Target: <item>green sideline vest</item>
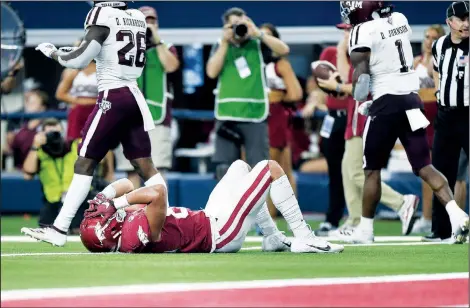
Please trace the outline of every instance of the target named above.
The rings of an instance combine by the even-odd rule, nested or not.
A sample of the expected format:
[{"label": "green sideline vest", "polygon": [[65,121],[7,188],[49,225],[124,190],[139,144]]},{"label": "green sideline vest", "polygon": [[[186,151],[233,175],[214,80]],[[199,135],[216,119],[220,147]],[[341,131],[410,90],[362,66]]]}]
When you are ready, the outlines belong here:
[{"label": "green sideline vest", "polygon": [[[166,116],[167,98],[170,94],[167,91],[167,75],[159,58],[155,47],[147,50],[146,53],[146,63],[143,71],[141,77],[137,80],[139,88],[140,88],[147,102],[155,124],[161,124],[164,120]],[[167,45],[168,48],[171,47]]]},{"label": "green sideline vest", "polygon": [[78,153],[77,150],[79,141],[75,140],[72,144],[71,149],[64,157],[55,159],[48,155],[41,149],[38,150],[38,158],[40,162],[39,178],[43,188],[44,195],[47,201],[51,203],[58,202],[60,201],[63,193],[67,192],[72,180],[74,172],[74,166],[75,162],[78,157]]},{"label": "green sideline vest", "polygon": [[[265,82],[264,69],[264,63],[259,40],[250,40],[243,45],[241,49],[229,44],[223,68],[219,77],[218,85],[216,91],[216,107],[215,115],[218,120],[232,120],[246,122],[262,122],[268,116],[269,105]],[[248,77],[244,78],[241,77],[235,63],[238,59],[239,64],[244,57],[251,73]]]}]

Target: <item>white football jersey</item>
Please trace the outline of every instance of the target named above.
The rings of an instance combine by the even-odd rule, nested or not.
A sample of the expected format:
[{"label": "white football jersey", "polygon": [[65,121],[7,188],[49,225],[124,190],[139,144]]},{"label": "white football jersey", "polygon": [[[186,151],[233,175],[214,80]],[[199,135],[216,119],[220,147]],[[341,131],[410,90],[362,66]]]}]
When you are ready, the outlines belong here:
[{"label": "white football jersey", "polygon": [[406,17],[400,13],[392,13],[390,17],[386,18],[380,18],[357,25],[351,30],[349,46],[349,53],[358,48],[365,47],[370,48],[371,52],[370,60],[371,84],[371,91],[374,100],[386,94],[402,95],[419,91],[419,77],[413,67],[413,55],[410,40],[412,31]]},{"label": "white football jersey", "polygon": [[109,7],[94,7],[87,15],[85,23],[85,29],[92,25],[104,26],[110,29],[109,35],[103,44],[100,52],[96,58],[96,67],[99,91],[137,84],[136,81],[141,75],[145,63],[146,41],[146,32],[147,26],[144,15],[138,10],[131,9],[125,10]]}]

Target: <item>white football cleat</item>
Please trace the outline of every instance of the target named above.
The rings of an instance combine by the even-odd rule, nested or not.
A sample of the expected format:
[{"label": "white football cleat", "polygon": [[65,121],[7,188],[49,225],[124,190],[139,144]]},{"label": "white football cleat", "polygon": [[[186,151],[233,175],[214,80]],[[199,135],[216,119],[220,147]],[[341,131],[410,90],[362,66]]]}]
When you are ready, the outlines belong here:
[{"label": "white football cleat", "polygon": [[345,229],[341,231],[337,238],[342,241],[353,244],[370,244],[374,242],[374,235],[372,231],[370,232],[365,231],[362,229],[358,227],[351,229]]},{"label": "white football cleat", "polygon": [[333,244],[326,241],[312,234],[314,236],[303,238],[294,238],[291,245],[291,252],[296,253],[340,253],[344,250],[344,246],[337,244]]},{"label": "white football cleat", "polygon": [[458,244],[462,244],[466,242],[469,231],[470,223],[469,216],[465,216],[467,217],[462,217],[459,221],[455,223],[451,221],[452,225],[452,235],[453,243]]},{"label": "white football cleat", "polygon": [[67,240],[67,235],[65,234],[60,233],[52,228],[49,227],[45,228],[27,228],[23,227],[20,232],[23,233],[39,241],[41,241],[49,243],[53,245],[54,246],[60,246],[58,247],[64,246]]},{"label": "white football cleat", "polygon": [[262,250],[266,252],[278,252],[290,250],[291,246],[291,241],[281,232],[279,231],[263,238],[262,246]]},{"label": "white football cleat", "polygon": [[418,206],[420,200],[418,196],[414,195],[404,195],[404,201],[402,206],[398,212],[399,217],[402,223],[402,235],[408,235],[412,231],[414,223],[416,222],[415,216],[416,210]]}]

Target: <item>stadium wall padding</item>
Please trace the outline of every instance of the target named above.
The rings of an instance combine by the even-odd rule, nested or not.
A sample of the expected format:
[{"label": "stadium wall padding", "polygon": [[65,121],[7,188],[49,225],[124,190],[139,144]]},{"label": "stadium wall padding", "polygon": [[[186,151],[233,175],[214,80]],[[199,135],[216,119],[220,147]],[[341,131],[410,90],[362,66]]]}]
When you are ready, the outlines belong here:
[{"label": "stadium wall padding", "polygon": [[[2,213],[38,213],[42,203],[42,194],[40,182],[36,179],[29,181],[24,180],[21,174],[2,174],[1,179],[1,209]],[[216,184],[216,182],[212,174],[202,175],[198,174],[176,173],[168,173],[167,178],[169,189],[169,198],[171,206],[181,206],[196,210],[203,209],[211,191]],[[312,174],[296,173],[298,193],[298,198],[301,209],[305,212],[325,213],[328,206],[328,176],[325,174]],[[412,194],[421,195],[421,180],[411,173],[393,173],[383,179],[392,187],[402,194]],[[382,204],[378,210],[386,209]],[[467,197],[467,211],[469,206]]]}]

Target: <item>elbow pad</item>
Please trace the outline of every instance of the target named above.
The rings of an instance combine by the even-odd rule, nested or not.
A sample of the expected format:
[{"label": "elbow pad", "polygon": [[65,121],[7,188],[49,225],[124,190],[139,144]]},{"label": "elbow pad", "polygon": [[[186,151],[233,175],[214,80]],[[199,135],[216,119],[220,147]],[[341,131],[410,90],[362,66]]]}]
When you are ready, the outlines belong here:
[{"label": "elbow pad", "polygon": [[[85,49],[83,49],[81,53],[77,50],[71,52],[77,53],[77,55],[67,60],[63,59],[66,55],[59,56],[58,61],[61,65],[68,68],[79,69],[85,68],[99,53],[101,49],[101,45],[97,42],[93,40],[87,45]],[[66,56],[69,57],[69,54]]]},{"label": "elbow pad", "polygon": [[361,74],[359,77],[357,82],[356,82],[353,95],[354,99],[360,102],[364,102],[367,98],[369,94],[370,75],[366,74]]}]

